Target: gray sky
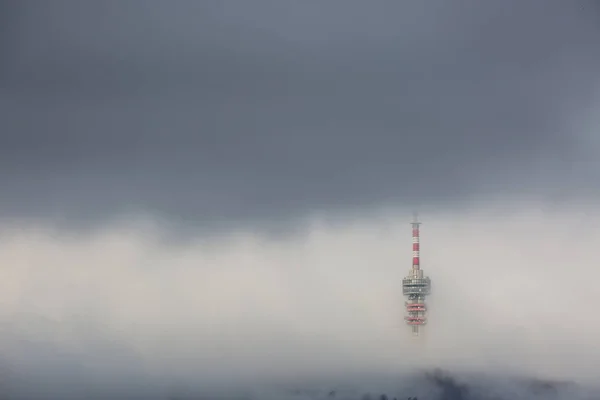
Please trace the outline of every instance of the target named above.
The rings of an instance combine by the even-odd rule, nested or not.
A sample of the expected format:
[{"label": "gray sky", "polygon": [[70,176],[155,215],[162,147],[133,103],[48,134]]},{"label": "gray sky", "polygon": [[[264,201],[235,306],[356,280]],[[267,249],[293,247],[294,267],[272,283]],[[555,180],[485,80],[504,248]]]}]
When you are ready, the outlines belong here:
[{"label": "gray sky", "polygon": [[175,221],[228,222],[289,219],[316,210],[350,209],[389,202],[415,206],[459,204],[477,196],[525,191],[546,196],[574,196],[571,189],[587,187],[596,174],[591,161],[597,153],[583,155],[581,135],[571,127],[583,111],[593,109],[600,67],[598,9],[592,2],[547,0],[382,2],[214,1],[165,3],[158,1],[56,1],[44,3],[2,1],[2,40],[0,44],[0,183],[3,189],[0,210],[5,216],[58,219],[80,224],[135,209],[168,216]]},{"label": "gray sky", "polygon": [[[600,303],[597,245],[600,241],[600,215],[596,206],[600,166],[599,113],[600,29],[597,3],[571,0],[289,1],[34,1],[0,1],[0,292],[0,389],[37,391],[38,398],[89,398],[90,391],[104,390],[161,396],[175,383],[197,390],[213,386],[340,376],[364,391],[379,387],[366,374],[398,376],[419,367],[439,366],[502,375],[507,372],[587,382],[596,380],[600,326],[591,307]],[[402,318],[400,283],[411,262],[409,216],[413,206],[423,210],[423,267],[433,280],[427,342],[416,352]],[[152,218],[118,219],[122,212],[135,212],[209,230],[211,234],[176,243],[163,241],[164,231]],[[306,234],[270,238],[257,233],[255,228],[271,221],[284,226],[303,218]],[[504,397],[526,398],[513,382],[485,388]],[[414,381],[410,391],[395,394],[431,399],[431,386]],[[47,228],[46,221],[59,221],[69,227],[94,226],[93,232]],[[213,224],[244,227],[217,236]],[[555,398],[591,398],[563,392]],[[330,220],[338,212],[351,219]]]}]

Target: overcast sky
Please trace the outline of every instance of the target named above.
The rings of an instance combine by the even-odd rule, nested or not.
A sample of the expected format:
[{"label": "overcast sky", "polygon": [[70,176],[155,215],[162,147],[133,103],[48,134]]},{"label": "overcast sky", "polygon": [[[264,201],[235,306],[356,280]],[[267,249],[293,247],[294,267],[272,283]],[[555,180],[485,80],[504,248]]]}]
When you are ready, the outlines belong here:
[{"label": "overcast sky", "polygon": [[572,126],[593,110],[600,68],[600,18],[593,2],[548,0],[462,1],[330,1],[177,1],[71,1],[35,2],[2,1],[2,39],[0,43],[0,210],[5,216],[62,219],[74,223],[94,221],[134,209],[189,222],[283,220],[320,210],[350,209],[389,202],[418,207],[434,204],[458,204],[474,196],[525,192],[548,196],[572,196],[573,187],[589,187],[595,172],[582,150],[581,133],[590,126]]},{"label": "overcast sky", "polygon": [[[502,371],[581,381],[596,380],[595,366],[600,364],[600,323],[592,308],[598,303],[600,216],[597,205],[600,176],[600,16],[597,2],[572,0],[284,1],[280,0],[0,1],[0,380],[0,389],[36,391],[40,398],[89,398],[90,387],[140,393],[180,383],[205,390],[207,385],[337,375],[366,390],[366,380],[349,378],[354,373],[395,374],[430,365],[495,373]],[[423,210],[423,268],[434,282],[425,341],[414,347],[402,318],[401,280],[411,266],[410,209]],[[118,219],[128,211],[205,229],[211,234],[182,243],[165,242],[151,219]],[[307,221],[306,235],[288,235],[277,241],[256,234],[255,228],[271,222],[286,227],[300,219]],[[519,398],[511,384],[501,386],[495,398]],[[236,227],[232,236],[215,236],[214,226]],[[84,226],[102,227],[88,236],[68,228]],[[400,399],[415,395],[411,388],[397,392]],[[59,229],[46,229],[48,220],[61,222]],[[331,224],[331,215],[352,216]],[[547,208],[558,200],[565,208]],[[419,398],[436,398],[419,391]]]}]

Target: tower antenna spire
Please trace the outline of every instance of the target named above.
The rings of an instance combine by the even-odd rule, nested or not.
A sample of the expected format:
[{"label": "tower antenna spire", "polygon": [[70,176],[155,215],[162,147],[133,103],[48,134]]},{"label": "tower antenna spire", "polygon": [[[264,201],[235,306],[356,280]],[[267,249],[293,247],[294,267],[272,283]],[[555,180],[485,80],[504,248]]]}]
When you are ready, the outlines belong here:
[{"label": "tower antenna spire", "polygon": [[413,213],[413,222],[411,223],[412,227],[412,255],[413,259],[412,266],[413,270],[420,270],[420,227],[421,223],[418,219],[418,214],[415,210]]}]

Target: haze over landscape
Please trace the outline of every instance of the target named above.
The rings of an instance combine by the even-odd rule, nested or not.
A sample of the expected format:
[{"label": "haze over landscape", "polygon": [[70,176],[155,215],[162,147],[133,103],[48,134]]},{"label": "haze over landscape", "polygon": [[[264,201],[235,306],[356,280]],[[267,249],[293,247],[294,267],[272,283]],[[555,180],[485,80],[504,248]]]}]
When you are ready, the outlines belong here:
[{"label": "haze over landscape", "polygon": [[[526,0],[480,1],[218,1],[0,1],[0,316],[0,387],[8,398],[161,398],[205,394],[257,398],[360,398],[366,393],[423,399],[538,398],[594,399],[599,356],[600,319],[596,317],[600,230],[600,144],[599,135],[600,7],[593,1]],[[404,324],[401,280],[411,266],[410,218],[416,208],[422,217],[422,265],[434,285],[425,340],[415,343]],[[554,384],[532,386],[530,379],[551,380]]]}]

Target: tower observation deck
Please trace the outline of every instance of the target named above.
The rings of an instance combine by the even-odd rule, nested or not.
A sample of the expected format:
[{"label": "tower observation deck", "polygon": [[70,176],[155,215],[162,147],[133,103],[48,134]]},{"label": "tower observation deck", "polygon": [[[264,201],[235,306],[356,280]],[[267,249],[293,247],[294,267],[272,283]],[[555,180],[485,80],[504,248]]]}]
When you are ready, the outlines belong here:
[{"label": "tower observation deck", "polygon": [[415,213],[414,221],[411,223],[412,227],[413,254],[412,259],[412,267],[407,276],[403,278],[402,284],[403,290],[403,295],[408,298],[405,304],[406,310],[405,322],[411,327],[413,335],[418,336],[421,327],[427,323],[427,307],[425,302],[426,298],[431,292],[431,282],[429,277],[425,276],[423,271],[420,267],[420,223]]}]

